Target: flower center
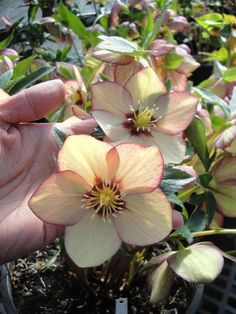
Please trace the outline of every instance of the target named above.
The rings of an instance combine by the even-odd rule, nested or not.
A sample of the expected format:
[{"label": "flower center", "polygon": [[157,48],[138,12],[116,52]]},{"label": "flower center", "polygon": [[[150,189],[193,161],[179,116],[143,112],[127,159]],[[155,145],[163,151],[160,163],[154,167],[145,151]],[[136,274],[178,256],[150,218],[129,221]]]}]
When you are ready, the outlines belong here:
[{"label": "flower center", "polygon": [[154,110],[154,109],[145,108],[141,111],[135,112],[134,114],[134,118],[132,119],[135,127],[138,129],[139,128],[144,128],[148,127],[151,123],[151,120],[153,116]]},{"label": "flower center", "polygon": [[91,190],[84,194],[83,198],[84,208],[93,209],[94,211],[91,217],[98,215],[102,217],[105,222],[111,222],[110,216],[116,217],[118,213],[122,213],[125,208],[125,203],[121,198],[125,196],[119,190],[119,185],[115,183],[111,183],[101,182],[101,183],[94,185]]},{"label": "flower center", "polygon": [[130,129],[131,134],[134,135],[139,135],[143,134],[146,135],[150,135],[151,129],[155,127],[157,123],[161,118],[161,116],[157,118],[153,117],[158,110],[158,106],[154,104],[152,108],[148,107],[148,105],[144,103],[139,102],[138,104],[138,108],[136,111],[131,105],[130,108],[131,112],[127,115],[127,119],[125,123],[124,122],[124,127]]}]

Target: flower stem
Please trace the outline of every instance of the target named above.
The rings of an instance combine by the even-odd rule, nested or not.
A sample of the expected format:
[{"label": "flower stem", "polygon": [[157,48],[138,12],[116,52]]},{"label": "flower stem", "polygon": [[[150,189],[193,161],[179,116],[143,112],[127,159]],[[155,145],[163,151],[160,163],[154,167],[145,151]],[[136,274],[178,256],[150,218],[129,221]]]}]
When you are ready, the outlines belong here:
[{"label": "flower stem", "polygon": [[193,237],[198,237],[214,235],[223,234],[227,235],[231,235],[236,234],[236,229],[213,229],[215,230],[210,230],[195,232],[192,233]]}]

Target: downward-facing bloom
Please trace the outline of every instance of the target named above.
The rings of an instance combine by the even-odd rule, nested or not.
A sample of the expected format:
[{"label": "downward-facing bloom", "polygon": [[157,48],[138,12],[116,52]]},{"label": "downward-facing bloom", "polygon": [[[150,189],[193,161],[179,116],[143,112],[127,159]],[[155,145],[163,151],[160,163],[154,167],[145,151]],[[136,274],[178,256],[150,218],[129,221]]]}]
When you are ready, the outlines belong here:
[{"label": "downward-facing bloom", "polygon": [[99,141],[87,135],[77,135],[68,137],[58,155],[58,167],[59,171],[53,174],[42,184],[29,201],[29,206],[38,217],[49,223],[66,225],[65,234],[65,247],[68,254],[76,264],[82,267],[95,266],[101,264],[115,254],[121,246],[122,241],[132,245],[144,246],[158,242],[168,235],[172,227],[172,214],[171,207],[165,195],[158,189],[163,171],[163,161],[158,147],[145,147],[131,143],[121,144],[115,147],[107,143]]},{"label": "downward-facing bloom", "polygon": [[106,81],[94,84],[91,88],[92,94],[93,115],[111,142],[136,142],[145,145],[155,145],[159,147],[164,157],[165,163],[179,163],[183,160],[185,153],[185,145],[181,138],[181,132],[185,130],[192,120],[196,110],[198,99],[190,93],[182,92],[177,92],[167,93],[165,86],[155,73],[152,68],[145,68],[133,75],[123,87],[115,82]]},{"label": "downward-facing bloom", "polygon": [[174,279],[174,274],[191,283],[208,283],[214,280],[220,273],[223,267],[224,261],[223,255],[224,256],[234,261],[236,259],[220,250],[212,242],[200,242],[178,251],[171,251],[152,258],[145,266],[148,271],[148,279],[151,290],[151,296],[150,301],[154,303],[160,302],[168,296]]}]

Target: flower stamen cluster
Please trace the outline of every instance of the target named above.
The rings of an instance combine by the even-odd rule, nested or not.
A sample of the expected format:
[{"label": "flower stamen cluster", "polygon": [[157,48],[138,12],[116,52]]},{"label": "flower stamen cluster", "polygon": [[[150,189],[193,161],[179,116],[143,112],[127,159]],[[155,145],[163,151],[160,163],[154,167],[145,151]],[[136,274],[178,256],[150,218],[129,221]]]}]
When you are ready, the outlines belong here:
[{"label": "flower stamen cluster", "polygon": [[137,111],[131,104],[129,107],[131,112],[127,115],[127,120],[124,124],[125,127],[129,129],[133,135],[142,135],[140,134],[150,135],[151,129],[151,128],[155,128],[157,123],[162,117],[160,116],[157,118],[155,117],[159,108],[158,106],[154,104],[150,109],[146,103],[138,102],[138,107]]},{"label": "flower stamen cluster", "polygon": [[117,214],[122,213],[125,208],[125,203],[121,198],[125,196],[119,191],[119,184],[115,183],[107,182],[101,182],[93,186],[91,190],[85,193],[82,200],[84,204],[83,207],[89,209],[93,209],[94,211],[91,216],[92,219],[97,215],[101,216],[104,222],[107,222],[111,223],[110,216],[117,217]]}]

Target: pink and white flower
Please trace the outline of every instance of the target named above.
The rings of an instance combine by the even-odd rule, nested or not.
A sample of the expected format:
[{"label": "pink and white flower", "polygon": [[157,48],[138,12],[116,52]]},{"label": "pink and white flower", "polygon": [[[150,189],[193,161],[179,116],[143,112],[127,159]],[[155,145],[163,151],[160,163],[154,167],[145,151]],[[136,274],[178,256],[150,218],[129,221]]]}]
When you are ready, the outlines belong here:
[{"label": "pink and white flower", "polygon": [[120,248],[122,241],[129,244],[143,246],[159,242],[169,234],[172,228],[172,213],[171,206],[163,192],[158,188],[163,172],[163,161],[159,149],[155,147],[145,147],[131,143],[121,144],[115,147],[110,144],[99,141],[87,135],[76,135],[68,137],[58,155],[58,172],[54,173],[42,184],[29,201],[29,206],[38,217],[49,223],[65,225],[65,247],[68,254],[75,263],[82,267],[96,266],[103,263],[115,254]]},{"label": "pink and white flower", "polygon": [[167,93],[165,86],[155,73],[153,69],[149,68],[145,68],[132,76],[123,87],[118,83],[106,81],[97,83],[91,86],[92,96],[93,115],[111,142],[119,143],[122,142],[136,142],[145,145],[154,145],[159,147],[164,158],[165,163],[179,163],[183,160],[185,153],[185,144],[182,139],[182,133],[191,122],[195,114],[198,102],[198,98],[190,93],[182,92],[177,92]]}]

